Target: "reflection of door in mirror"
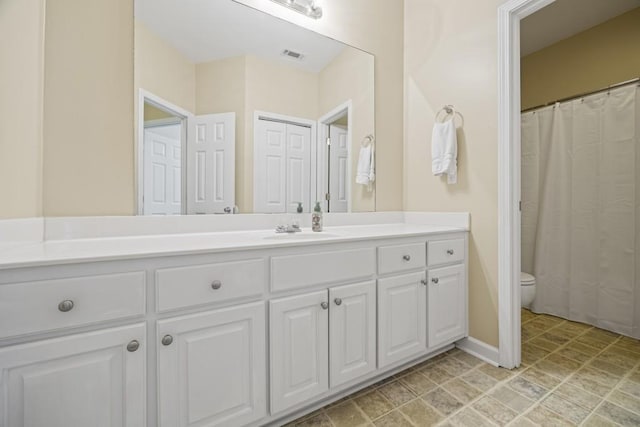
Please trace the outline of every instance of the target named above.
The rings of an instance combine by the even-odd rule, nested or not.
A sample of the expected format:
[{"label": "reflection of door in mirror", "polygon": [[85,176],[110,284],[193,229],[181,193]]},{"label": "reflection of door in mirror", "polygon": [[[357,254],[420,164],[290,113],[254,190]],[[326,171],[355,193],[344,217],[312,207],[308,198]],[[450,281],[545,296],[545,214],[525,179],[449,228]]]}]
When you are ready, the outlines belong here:
[{"label": "reflection of door in mirror", "polygon": [[261,213],[275,213],[296,212],[297,207],[300,202],[304,212],[310,212],[311,205],[312,157],[314,142],[312,135],[312,124],[305,120],[272,116],[268,118],[268,113],[261,113],[256,119],[254,126],[255,137],[254,142],[255,155],[254,160],[254,212]]},{"label": "reflection of door in mirror", "polygon": [[330,144],[328,144],[329,156],[329,174],[328,172],[329,181],[328,186],[329,190],[327,212],[348,212],[348,166],[349,160],[348,137],[348,126],[345,115],[342,119],[335,122],[329,126],[329,138]]},{"label": "reflection of door in mirror", "polygon": [[235,113],[210,114],[197,116],[145,91],[140,91],[144,109],[140,121],[141,132],[139,136],[141,144],[138,167],[141,183],[138,196],[138,213],[145,215],[164,215],[229,213],[233,212],[235,203]]}]

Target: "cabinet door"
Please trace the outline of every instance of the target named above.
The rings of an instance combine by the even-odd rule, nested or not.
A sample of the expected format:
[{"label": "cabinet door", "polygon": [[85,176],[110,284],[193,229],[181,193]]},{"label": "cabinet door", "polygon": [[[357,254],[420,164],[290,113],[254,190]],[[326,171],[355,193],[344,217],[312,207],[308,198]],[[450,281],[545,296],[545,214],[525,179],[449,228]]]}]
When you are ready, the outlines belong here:
[{"label": "cabinet door", "polygon": [[331,288],[329,292],[330,316],[329,324],[330,330],[330,385],[334,387],[376,370],[376,290],[374,281]]},{"label": "cabinet door", "polygon": [[329,317],[327,291],[302,295],[270,301],[270,310],[271,412],[276,413],[320,394],[328,390],[328,321]]},{"label": "cabinet door", "polygon": [[414,273],[380,280],[378,282],[378,351],[379,367],[383,367],[420,353],[426,349],[426,289],[422,282],[424,278],[424,273]]},{"label": "cabinet door", "polygon": [[455,265],[453,266],[430,270],[428,276],[428,347],[434,347],[452,342],[467,335],[467,296],[465,272],[465,265]]},{"label": "cabinet door", "polygon": [[0,426],[7,427],[139,427],[145,425],[146,411],[145,382],[145,324],[129,326],[79,334],[0,349],[0,419]]},{"label": "cabinet door", "polygon": [[266,386],[265,307],[263,302],[158,321],[158,370],[159,426],[199,426],[241,426],[266,416]]}]

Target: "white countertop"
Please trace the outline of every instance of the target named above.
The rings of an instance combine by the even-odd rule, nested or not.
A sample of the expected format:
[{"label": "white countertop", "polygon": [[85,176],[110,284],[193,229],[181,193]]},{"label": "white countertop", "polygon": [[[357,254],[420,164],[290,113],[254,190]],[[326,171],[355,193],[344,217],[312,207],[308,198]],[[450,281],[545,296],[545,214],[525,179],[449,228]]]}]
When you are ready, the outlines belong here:
[{"label": "white countertop", "polygon": [[159,235],[46,241],[41,243],[31,243],[0,248],[0,269],[19,268],[85,262],[115,260],[163,256],[185,255],[306,245],[313,245],[385,238],[417,236],[467,231],[467,229],[458,227],[399,223],[391,224],[325,227],[322,233],[314,233],[307,228],[302,232],[291,235],[277,234],[272,230],[262,230]]}]

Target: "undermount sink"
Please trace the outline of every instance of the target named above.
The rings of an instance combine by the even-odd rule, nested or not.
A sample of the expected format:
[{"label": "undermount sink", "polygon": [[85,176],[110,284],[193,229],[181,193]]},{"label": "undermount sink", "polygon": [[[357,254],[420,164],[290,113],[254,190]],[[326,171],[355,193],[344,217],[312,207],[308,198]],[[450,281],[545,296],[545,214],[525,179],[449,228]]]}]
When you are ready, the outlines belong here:
[{"label": "undermount sink", "polygon": [[337,234],[326,233],[322,232],[300,232],[298,233],[284,233],[265,236],[264,239],[271,240],[319,240],[327,238],[331,238],[342,237]]}]

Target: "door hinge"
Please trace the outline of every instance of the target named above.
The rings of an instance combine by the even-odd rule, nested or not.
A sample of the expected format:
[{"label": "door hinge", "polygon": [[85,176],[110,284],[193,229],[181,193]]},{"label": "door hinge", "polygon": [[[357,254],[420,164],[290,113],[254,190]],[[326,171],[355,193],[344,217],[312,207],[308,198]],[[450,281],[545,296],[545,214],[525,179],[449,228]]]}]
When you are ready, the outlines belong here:
[{"label": "door hinge", "polygon": [[519,210],[521,213],[522,209],[522,201],[519,201]]},{"label": "door hinge", "polygon": [[327,146],[331,146],[331,139],[329,138],[327,138],[327,142],[326,140]]},{"label": "door hinge", "polygon": [[328,201],[330,201],[330,193],[327,192],[325,195],[325,199]]}]

